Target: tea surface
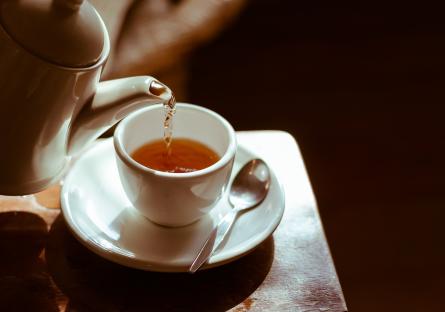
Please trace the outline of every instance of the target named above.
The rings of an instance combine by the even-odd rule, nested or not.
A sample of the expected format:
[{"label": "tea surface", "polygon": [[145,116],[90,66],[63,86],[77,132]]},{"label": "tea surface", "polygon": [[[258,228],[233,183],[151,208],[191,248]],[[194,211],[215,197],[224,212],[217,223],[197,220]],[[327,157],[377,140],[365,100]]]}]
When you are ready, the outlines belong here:
[{"label": "tea surface", "polygon": [[160,171],[176,173],[185,173],[203,169],[210,166],[215,163],[220,159],[219,155],[214,151],[205,145],[197,141],[183,138],[176,138],[170,142],[169,146],[166,146],[166,142],[162,139],[149,142],[140,147],[134,152],[132,153],[131,157],[139,163],[147,167]]}]

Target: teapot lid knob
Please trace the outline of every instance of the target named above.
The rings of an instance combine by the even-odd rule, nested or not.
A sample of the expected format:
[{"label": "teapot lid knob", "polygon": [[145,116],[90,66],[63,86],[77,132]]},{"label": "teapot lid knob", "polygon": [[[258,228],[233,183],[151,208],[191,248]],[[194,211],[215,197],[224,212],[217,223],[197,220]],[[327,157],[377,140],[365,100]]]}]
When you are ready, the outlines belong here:
[{"label": "teapot lid knob", "polygon": [[29,52],[46,61],[66,67],[81,68],[93,65],[108,54],[108,35],[104,23],[95,9],[88,1],[80,0],[8,0],[0,2],[0,24],[12,39]]}]

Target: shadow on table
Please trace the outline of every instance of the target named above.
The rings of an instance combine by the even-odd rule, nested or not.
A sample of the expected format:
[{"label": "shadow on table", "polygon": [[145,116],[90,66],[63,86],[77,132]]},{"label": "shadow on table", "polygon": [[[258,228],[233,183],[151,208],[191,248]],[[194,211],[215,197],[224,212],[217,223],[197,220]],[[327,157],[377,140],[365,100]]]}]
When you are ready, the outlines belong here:
[{"label": "shadow on table", "polygon": [[238,260],[226,265],[208,270],[201,271],[195,274],[181,273],[157,273],[131,269],[108,261],[94,254],[76,240],[70,233],[60,215],[50,230],[46,251],[48,269],[57,285],[69,299],[69,308],[76,311],[144,311],[148,309],[156,311],[225,311],[244,301],[250,294],[256,290],[266,277],[272,264],[274,253],[274,243],[272,237],[268,239],[248,255]]},{"label": "shadow on table", "polygon": [[43,257],[41,255],[44,248],[48,232],[47,225],[43,219],[36,214],[20,211],[0,212],[0,311],[59,311],[57,300],[60,293],[51,280],[51,278],[47,271]]}]

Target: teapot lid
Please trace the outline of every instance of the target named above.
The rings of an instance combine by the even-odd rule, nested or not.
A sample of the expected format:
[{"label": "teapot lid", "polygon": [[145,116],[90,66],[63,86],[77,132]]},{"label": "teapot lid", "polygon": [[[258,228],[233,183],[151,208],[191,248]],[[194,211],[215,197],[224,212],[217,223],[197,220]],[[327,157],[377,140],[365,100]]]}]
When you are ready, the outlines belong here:
[{"label": "teapot lid", "polygon": [[0,12],[0,23],[8,34],[21,46],[35,55],[45,60],[62,66],[79,68],[93,65],[100,59],[105,47],[107,35],[106,29],[99,15],[91,4],[82,0],[7,0],[1,1]]}]

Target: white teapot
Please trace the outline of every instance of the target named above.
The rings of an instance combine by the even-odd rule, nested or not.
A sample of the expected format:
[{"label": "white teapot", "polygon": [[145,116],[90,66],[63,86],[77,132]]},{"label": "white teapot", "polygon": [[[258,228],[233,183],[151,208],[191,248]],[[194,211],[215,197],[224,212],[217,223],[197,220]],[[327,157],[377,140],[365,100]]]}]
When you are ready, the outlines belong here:
[{"label": "white teapot", "polygon": [[90,142],[127,115],[138,108],[156,103],[166,103],[173,97],[170,89],[152,77],[146,76],[133,77],[99,82],[100,76],[110,51],[110,44],[106,27],[96,10],[87,1],[79,0],[0,0],[0,195],[22,195],[38,192],[57,180],[63,172],[70,156],[78,152]]}]

